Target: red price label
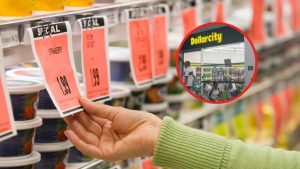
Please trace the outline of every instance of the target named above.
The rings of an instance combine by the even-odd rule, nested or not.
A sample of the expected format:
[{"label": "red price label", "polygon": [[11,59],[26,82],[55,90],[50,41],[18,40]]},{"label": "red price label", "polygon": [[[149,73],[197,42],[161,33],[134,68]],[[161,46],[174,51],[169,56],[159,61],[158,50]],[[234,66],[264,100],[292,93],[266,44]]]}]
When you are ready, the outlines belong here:
[{"label": "red price label", "polygon": [[196,9],[195,7],[191,7],[189,8],[183,9],[181,12],[181,18],[183,27],[184,35],[186,35],[191,31],[196,28],[197,25],[196,20],[197,22],[196,15]]},{"label": "red price label", "polygon": [[252,22],[249,31],[249,35],[252,41],[256,43],[260,43],[264,41],[266,36],[265,33],[265,28],[264,23],[263,16],[265,5],[264,6],[265,2],[264,0],[252,0],[252,7],[253,11]]},{"label": "red price label", "polygon": [[[169,54],[167,38],[168,25],[167,16],[168,15],[167,8],[158,6],[156,10],[158,11],[158,12],[159,14],[153,16],[152,30],[153,34],[153,39],[152,43],[153,47],[153,57],[154,77],[155,79],[166,76],[167,73],[170,60],[169,58]],[[160,10],[162,14],[159,13]]]},{"label": "red price label", "polygon": [[300,29],[300,13],[299,9],[300,3],[299,5],[299,0],[290,0],[291,12],[291,27],[293,31],[296,31]]},{"label": "red price label", "polygon": [[56,107],[63,117],[83,110],[78,101],[80,97],[78,86],[78,82],[75,76],[75,68],[74,64],[72,47],[71,42],[71,30],[70,26],[68,22],[63,22],[55,24],[46,25],[28,29],[30,35],[33,52],[38,63],[43,73],[46,83],[46,87]]},{"label": "red price label", "polygon": [[7,91],[5,86],[4,79],[2,79],[3,75],[1,73],[0,78],[0,118],[0,141],[1,141],[10,137],[11,137],[17,133],[13,124],[13,120],[11,104],[10,100],[7,93],[5,92]]},{"label": "red price label", "polygon": [[153,166],[152,162],[152,158],[151,158],[144,160],[142,163],[142,168],[145,169],[160,169],[158,167],[154,166]]},{"label": "red price label", "polygon": [[277,17],[275,32],[276,36],[284,36],[286,33],[286,29],[284,23],[284,18],[283,14],[284,16],[283,7],[283,0],[276,0],[275,8],[276,10],[276,19]]},{"label": "red price label", "polygon": [[225,15],[224,17],[225,13],[224,9],[225,11],[224,2],[222,0],[218,0],[215,5],[216,15],[216,21],[219,22],[224,22],[225,20]]},{"label": "red price label", "polygon": [[151,54],[151,50],[150,27],[150,22],[148,18],[144,15],[141,17],[141,12],[134,9],[135,10],[128,11],[129,13],[128,27],[129,37],[129,41],[131,52],[132,57],[131,58],[131,67],[133,78],[136,84],[139,85],[144,85],[152,82],[152,77]]},{"label": "red price label", "polygon": [[85,94],[87,98],[96,101],[104,100],[109,98],[110,92],[110,78],[107,55],[107,39],[106,35],[107,33],[106,22],[106,18],[102,17],[96,17],[92,18],[88,18],[78,20],[81,28],[82,42],[82,59],[83,75],[85,87]]}]

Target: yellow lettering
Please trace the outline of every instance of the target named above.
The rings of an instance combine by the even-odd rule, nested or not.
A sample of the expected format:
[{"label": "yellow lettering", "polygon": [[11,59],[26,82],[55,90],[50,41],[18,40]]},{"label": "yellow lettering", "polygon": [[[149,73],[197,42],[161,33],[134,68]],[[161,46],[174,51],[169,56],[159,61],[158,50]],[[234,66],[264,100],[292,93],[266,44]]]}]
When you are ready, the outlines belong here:
[{"label": "yellow lettering", "polygon": [[195,38],[191,37],[191,46],[195,45],[194,44],[194,39]]}]

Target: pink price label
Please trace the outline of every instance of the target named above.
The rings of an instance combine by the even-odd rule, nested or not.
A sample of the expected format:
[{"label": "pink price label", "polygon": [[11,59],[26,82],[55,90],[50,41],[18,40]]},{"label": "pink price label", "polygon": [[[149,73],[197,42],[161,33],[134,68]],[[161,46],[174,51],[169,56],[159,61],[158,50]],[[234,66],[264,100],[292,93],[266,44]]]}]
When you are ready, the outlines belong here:
[{"label": "pink price label", "polygon": [[141,85],[149,83],[152,81],[152,76],[151,55],[151,46],[150,31],[149,24],[150,26],[149,20],[148,18],[144,18],[142,19],[138,19],[130,20],[128,24],[129,36],[129,40],[131,51],[131,66],[133,75],[135,82],[137,85]]},{"label": "pink price label", "polygon": [[[106,35],[106,30],[105,30],[103,18],[92,18],[86,20],[93,20],[99,23],[97,27],[94,27],[90,29],[82,29],[82,60],[84,73],[85,93],[87,98],[92,100],[97,101],[109,98],[110,90],[109,79],[108,61],[106,51],[107,42]],[[103,25],[100,25],[100,21],[102,21]]]},{"label": "pink price label", "polygon": [[196,28],[197,25],[196,20],[196,9],[195,7],[191,7],[189,8],[183,9],[181,12],[181,18],[183,27],[184,35],[186,35],[191,31]]},{"label": "pink price label", "polygon": [[[72,50],[70,50],[70,44],[68,27],[65,22],[61,23],[50,25],[44,27],[32,28],[33,35],[36,39],[32,39],[35,51],[34,50],[35,56],[44,75],[46,82],[47,89],[58,110],[59,110],[62,116],[66,116],[80,111],[82,110],[81,106],[78,101],[80,94],[77,86],[77,82],[75,76],[74,65]],[[56,29],[56,33],[50,33],[45,30],[52,30]],[[42,28],[40,31],[37,29]]]},{"label": "pink price label", "polygon": [[154,76],[155,78],[159,78],[165,76],[166,76],[167,73],[170,60],[169,57],[170,59],[167,43],[167,16],[165,15],[155,15],[153,18],[153,25],[152,23],[153,29],[153,52],[154,58],[153,56],[154,62],[153,61],[154,71]]},{"label": "pink price label", "polygon": [[12,113],[9,111],[11,111],[8,106],[12,106],[9,104],[11,103],[6,100],[10,98],[5,97],[8,95],[5,92],[4,84],[2,80],[1,75],[0,76],[0,112],[0,140],[1,140],[10,136],[14,134],[13,130],[12,121]]}]

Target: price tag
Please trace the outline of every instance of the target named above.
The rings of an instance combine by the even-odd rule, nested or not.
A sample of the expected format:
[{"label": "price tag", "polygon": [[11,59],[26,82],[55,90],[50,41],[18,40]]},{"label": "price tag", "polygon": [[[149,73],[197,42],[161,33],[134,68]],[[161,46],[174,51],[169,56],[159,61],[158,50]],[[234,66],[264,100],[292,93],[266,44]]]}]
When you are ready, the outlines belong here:
[{"label": "price tag", "polygon": [[32,28],[28,28],[32,49],[36,60],[43,74],[46,84],[46,88],[56,107],[60,113],[62,117],[78,112],[83,110],[81,106],[78,101],[80,97],[78,86],[78,80],[75,75],[75,71],[74,58],[72,48],[71,30],[69,22],[61,22],[58,23],[40,26]]},{"label": "price tag", "polygon": [[13,26],[15,27],[7,28],[2,28],[1,31],[1,35],[0,33],[1,37],[2,47],[5,48],[6,48],[19,45],[20,44],[19,39],[19,33],[18,26]]},{"label": "price tag", "polygon": [[252,17],[252,21],[249,29],[249,33],[248,33],[251,39],[254,43],[259,43],[264,42],[266,36],[265,33],[265,29],[263,16],[265,7],[265,1],[263,0],[251,0],[252,4],[252,8],[253,12]]},{"label": "price tag", "polygon": [[293,31],[296,31],[300,29],[300,13],[299,9],[300,3],[299,5],[299,0],[290,0],[291,12],[291,27]]},{"label": "price tag", "polygon": [[196,3],[195,1],[191,1],[189,2],[182,2],[181,6],[182,10],[181,13],[181,17],[183,28],[184,35],[186,35],[191,31],[196,28],[197,24],[197,18]]},{"label": "price tag", "polygon": [[133,9],[126,10],[127,20],[128,37],[129,41],[129,45],[131,52],[131,60],[130,60],[132,76],[136,85],[140,86],[148,84],[152,82],[152,77],[151,54],[151,44],[150,25],[150,21],[148,17],[148,8],[135,8]]},{"label": "price tag", "polygon": [[119,18],[119,9],[113,9],[115,10],[110,11],[112,10],[102,13],[103,16],[104,14],[107,18],[107,22],[109,27],[118,25],[120,23]]},{"label": "price tag", "polygon": [[152,158],[149,158],[145,160],[142,162],[142,168],[145,169],[159,169],[159,167],[153,166],[152,162]]},{"label": "price tag", "polygon": [[[7,92],[8,91],[5,82],[3,65],[0,65],[0,108],[0,141],[11,137],[15,135],[16,135],[16,131],[13,118],[11,103],[10,98]],[[2,64],[3,63],[2,58],[2,56],[0,56],[0,64]]]},{"label": "price tag", "polygon": [[283,0],[276,0],[275,5],[276,16],[275,35],[279,37],[282,36],[286,35],[286,28],[284,22],[284,15],[283,2],[284,4]]},{"label": "price tag", "polygon": [[157,5],[153,6],[153,14],[154,12],[152,23],[152,31],[153,37],[152,41],[153,51],[153,63],[152,61],[154,75],[154,79],[165,77],[167,73],[170,60],[170,56],[168,48],[167,31],[168,33],[168,19],[169,13],[168,6],[166,5]]},{"label": "price tag", "polygon": [[220,22],[224,22],[225,20],[225,15],[224,17],[225,13],[224,1],[222,0],[216,0],[215,5],[215,21]]},{"label": "price tag", "polygon": [[107,37],[108,33],[107,26],[107,19],[104,15],[103,17],[92,17],[79,19],[76,23],[75,30],[79,29],[81,33],[81,55],[83,75],[85,90],[85,95],[87,98],[96,102],[102,100],[110,98],[110,80],[109,61],[107,57],[107,53],[108,41]]}]

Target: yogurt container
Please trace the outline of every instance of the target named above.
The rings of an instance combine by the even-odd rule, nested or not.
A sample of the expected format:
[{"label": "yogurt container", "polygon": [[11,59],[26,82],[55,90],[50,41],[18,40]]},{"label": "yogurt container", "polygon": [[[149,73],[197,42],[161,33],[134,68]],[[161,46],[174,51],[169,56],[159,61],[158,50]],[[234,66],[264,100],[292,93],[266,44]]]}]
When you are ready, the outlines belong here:
[{"label": "yogurt container", "polygon": [[64,160],[67,155],[68,151],[68,147],[69,148],[72,146],[70,142],[68,141],[64,141],[66,142],[54,143],[45,143],[35,144],[34,146],[34,150],[40,152],[41,156],[41,158],[40,162],[36,163],[34,167],[36,168],[34,169],[64,169],[65,167]]},{"label": "yogurt container", "polygon": [[43,125],[37,128],[36,130],[35,143],[55,143],[65,141],[67,140],[67,138],[64,132],[66,131],[67,127],[67,125],[65,121],[60,116],[59,112],[56,110],[38,110],[36,114],[42,118],[43,118]]},{"label": "yogurt container", "polygon": [[131,84],[135,84],[134,83],[132,76],[130,65],[130,58],[131,56],[130,49],[125,47],[109,47],[110,68],[111,77],[111,81],[114,82],[126,82]]},{"label": "yogurt container", "polygon": [[181,111],[185,100],[186,100],[187,96],[186,93],[182,93],[184,94],[170,95],[169,94],[166,98],[167,102],[168,102],[168,106],[169,108],[167,112],[168,116],[169,116],[176,120],[177,119],[179,118],[180,114]]},{"label": "yogurt container", "polygon": [[146,94],[146,90],[148,90],[149,89],[151,85],[149,83],[149,85],[141,87],[133,85],[128,85],[128,88],[131,90],[130,95],[128,99],[127,105],[125,105],[126,108],[134,110],[141,110],[144,103]]},{"label": "yogurt container", "polygon": [[[44,79],[41,72],[40,68],[36,67],[22,67],[20,68],[14,68],[10,70],[6,71],[6,76],[8,77],[25,79],[39,81],[44,82]],[[46,89],[45,88],[39,92],[38,95],[37,109],[45,109],[47,110],[52,109],[56,109],[56,108]],[[78,73],[77,72],[77,77],[78,77],[80,82],[84,81],[83,80],[83,78],[82,74]]]},{"label": "yogurt container", "polygon": [[167,115],[167,112],[168,106],[167,102],[162,102],[164,103],[154,104],[144,104],[142,109],[144,109],[142,110],[153,114],[159,117],[160,118],[162,118]]},{"label": "yogurt container", "polygon": [[35,133],[35,131],[37,127],[42,125],[42,120],[40,117],[36,117],[32,120],[24,121],[20,121],[16,122],[17,135],[4,141],[0,142],[0,158],[3,159],[12,160],[24,158],[29,157],[32,153],[32,148],[33,140]]},{"label": "yogurt container", "polygon": [[161,103],[165,102],[166,94],[167,96],[168,85],[167,85],[170,80],[171,80],[172,76],[169,74],[168,73],[167,77],[158,80],[146,91],[145,104],[154,104]]},{"label": "yogurt container", "polygon": [[6,84],[7,84],[10,95],[13,112],[14,118],[17,121],[31,120],[35,117],[36,113],[34,106],[34,105],[37,100],[38,96],[38,92],[43,89],[44,89],[44,85],[41,83],[37,81],[28,80],[24,79],[8,78],[6,78]]},{"label": "yogurt container", "polygon": [[[6,72],[6,76],[9,77],[16,78],[27,79],[31,80],[44,81],[44,78],[40,69],[41,68],[35,67],[24,67],[27,65],[23,64],[19,66],[25,66],[23,67],[14,68],[10,70],[7,70]],[[83,78],[82,74],[77,72],[76,74],[80,82],[84,81],[83,80]],[[34,61],[33,63],[29,63],[33,66],[34,66]]]},{"label": "yogurt container", "polygon": [[175,75],[171,78],[173,79],[168,83],[168,95],[176,95],[181,94],[185,92],[184,87],[183,89],[181,82],[180,84],[179,79],[177,75]]},{"label": "yogurt container", "polygon": [[0,168],[3,169],[32,169],[35,163],[39,162],[41,158],[41,155],[37,152],[33,151],[33,152],[30,156],[26,158],[10,160],[6,159],[1,159],[0,157]]},{"label": "yogurt container", "polygon": [[85,155],[79,151],[76,147],[71,147],[70,146],[68,155],[67,160],[68,164],[83,163],[89,162],[95,159],[89,156]]},{"label": "yogurt container", "polygon": [[120,107],[126,107],[128,100],[128,99],[130,95],[130,90],[128,88],[119,86],[112,85],[111,88],[111,100],[105,101],[107,102],[103,103],[111,106]]}]

